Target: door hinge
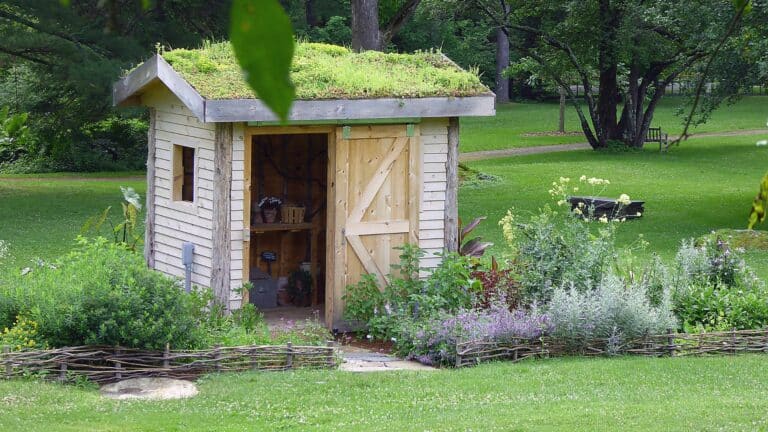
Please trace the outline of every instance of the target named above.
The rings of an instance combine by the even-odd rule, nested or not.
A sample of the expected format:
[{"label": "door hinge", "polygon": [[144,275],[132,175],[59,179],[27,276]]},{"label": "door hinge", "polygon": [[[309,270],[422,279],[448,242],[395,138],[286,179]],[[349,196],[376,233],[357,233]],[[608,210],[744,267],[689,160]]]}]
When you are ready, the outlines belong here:
[{"label": "door hinge", "polygon": [[406,125],[406,135],[409,137],[413,137],[415,132],[415,125],[412,123],[410,123]]},{"label": "door hinge", "polygon": [[351,137],[351,127],[349,126],[343,126],[342,129],[342,138],[345,139],[350,139]]}]

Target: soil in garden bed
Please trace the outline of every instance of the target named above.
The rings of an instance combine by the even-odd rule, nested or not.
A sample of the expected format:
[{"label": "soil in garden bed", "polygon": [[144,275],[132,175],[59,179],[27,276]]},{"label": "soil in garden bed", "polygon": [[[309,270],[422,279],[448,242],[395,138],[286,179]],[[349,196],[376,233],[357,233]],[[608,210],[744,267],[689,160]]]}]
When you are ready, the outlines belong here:
[{"label": "soil in garden bed", "polygon": [[390,341],[386,341],[366,338],[365,335],[360,336],[354,333],[340,333],[335,336],[336,342],[342,346],[349,346],[366,349],[366,350],[377,353],[388,354],[392,352],[393,343]]}]

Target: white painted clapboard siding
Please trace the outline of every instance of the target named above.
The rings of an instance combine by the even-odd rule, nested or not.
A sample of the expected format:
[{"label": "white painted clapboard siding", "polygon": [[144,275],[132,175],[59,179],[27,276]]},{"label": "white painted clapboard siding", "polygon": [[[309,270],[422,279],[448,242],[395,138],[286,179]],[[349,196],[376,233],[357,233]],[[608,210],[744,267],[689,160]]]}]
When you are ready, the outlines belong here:
[{"label": "white painted clapboard siding", "polygon": [[244,230],[243,219],[245,194],[244,187],[244,143],[245,125],[241,123],[235,123],[233,128],[232,177],[231,198],[232,202],[231,207],[230,235],[231,241],[230,290],[230,309],[241,308],[241,295],[235,291],[242,286],[244,250],[243,252]]},{"label": "white painted clapboard siding", "polygon": [[[195,285],[209,287],[211,274],[211,247],[213,156],[215,128],[213,124],[202,123],[171,93],[165,89],[145,93],[143,103],[156,109],[155,206],[155,268],[159,271],[173,276],[184,277],[184,270],[181,260],[181,251],[183,242],[192,242],[195,246],[195,253],[193,258],[192,281]],[[172,199],[173,171],[173,145],[182,145],[195,148],[195,201],[191,203],[177,202]]]},{"label": "white painted clapboard siding", "polygon": [[448,119],[440,118],[424,120],[421,124],[422,172],[423,183],[419,225],[419,246],[427,252],[420,264],[425,268],[433,268],[440,264],[440,259],[435,254],[443,251],[445,244],[443,227],[444,221],[446,181],[446,165],[448,149]]}]

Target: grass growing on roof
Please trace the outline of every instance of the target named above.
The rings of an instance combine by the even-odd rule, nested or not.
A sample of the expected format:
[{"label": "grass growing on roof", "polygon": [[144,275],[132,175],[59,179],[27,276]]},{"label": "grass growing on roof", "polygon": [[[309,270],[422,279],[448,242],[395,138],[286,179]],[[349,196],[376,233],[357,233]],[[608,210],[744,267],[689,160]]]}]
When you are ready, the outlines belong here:
[{"label": "grass growing on roof", "polygon": [[[349,98],[353,99],[395,97],[470,96],[489,92],[475,73],[462,70],[448,60],[439,52],[420,52],[413,54],[386,53],[371,51],[356,53],[345,47],[315,43],[297,42],[291,74],[297,93],[297,99],[303,100]],[[234,99],[255,97],[253,92],[243,79],[242,73],[228,42],[207,43],[199,49],[178,49],[162,53],[163,58],[204,97],[210,99]]]}]

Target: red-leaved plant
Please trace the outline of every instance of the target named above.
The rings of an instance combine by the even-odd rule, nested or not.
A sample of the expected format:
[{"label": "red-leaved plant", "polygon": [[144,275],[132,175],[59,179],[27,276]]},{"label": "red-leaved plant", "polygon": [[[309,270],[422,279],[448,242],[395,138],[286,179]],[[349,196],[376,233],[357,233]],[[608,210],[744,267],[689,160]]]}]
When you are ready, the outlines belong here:
[{"label": "red-leaved plant", "polygon": [[487,217],[481,216],[473,219],[470,223],[465,226],[462,225],[461,219],[459,219],[459,254],[463,256],[476,257],[480,257],[484,254],[486,249],[494,245],[490,242],[483,242],[481,237],[475,237],[465,242],[465,240],[470,233]]}]

